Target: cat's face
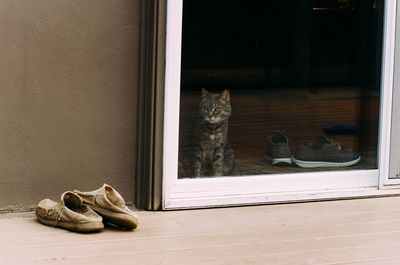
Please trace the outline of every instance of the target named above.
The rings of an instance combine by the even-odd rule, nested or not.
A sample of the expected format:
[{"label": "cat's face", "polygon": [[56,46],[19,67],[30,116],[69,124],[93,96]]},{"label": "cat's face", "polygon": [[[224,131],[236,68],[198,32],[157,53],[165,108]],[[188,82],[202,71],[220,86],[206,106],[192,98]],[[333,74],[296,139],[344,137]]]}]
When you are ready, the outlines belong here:
[{"label": "cat's face", "polygon": [[229,91],[227,90],[222,91],[221,94],[216,94],[210,93],[206,90],[202,88],[202,99],[199,105],[201,115],[203,119],[211,124],[216,124],[225,120],[228,119],[231,114],[230,95]]}]

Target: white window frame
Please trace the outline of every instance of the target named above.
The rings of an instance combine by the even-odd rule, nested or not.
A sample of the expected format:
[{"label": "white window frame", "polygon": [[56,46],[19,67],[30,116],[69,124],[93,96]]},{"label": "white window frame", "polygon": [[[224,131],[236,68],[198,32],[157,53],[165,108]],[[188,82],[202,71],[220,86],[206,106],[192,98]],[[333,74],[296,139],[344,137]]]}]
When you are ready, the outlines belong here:
[{"label": "white window frame", "polygon": [[[390,153],[386,154],[389,159],[389,167],[386,173],[388,178],[382,178],[383,187],[381,188],[388,189],[396,189],[400,188],[400,164],[399,160],[400,154],[400,141],[398,136],[400,127],[400,115],[398,103],[400,99],[400,92],[399,88],[400,82],[400,69],[398,63],[400,60],[400,56],[399,52],[400,46],[400,36],[398,32],[399,28],[391,30],[396,31],[395,38],[396,38],[393,42],[394,48],[394,52],[392,56],[394,57],[393,64],[393,69],[391,78],[392,82],[393,89],[390,96],[392,100],[388,103],[396,102],[396,104],[389,106],[392,110],[391,122],[391,126],[390,130],[391,132],[390,145]],[[396,25],[400,20],[400,12],[396,12],[398,13],[392,15],[397,17],[391,19],[397,19]]]},{"label": "white window frame", "polygon": [[332,171],[301,173],[273,174],[252,176],[185,179],[178,179],[178,149],[179,127],[181,50],[182,12],[183,0],[168,0],[167,13],[166,66],[165,79],[164,149],[163,158],[163,209],[170,209],[208,207],[234,205],[259,204],[281,202],[329,199],[368,196],[400,193],[399,189],[387,189],[393,184],[400,184],[400,180],[389,180],[389,160],[393,80],[394,64],[396,9],[396,0],[386,0],[383,37],[382,86],[381,100],[378,169],[368,170]]}]

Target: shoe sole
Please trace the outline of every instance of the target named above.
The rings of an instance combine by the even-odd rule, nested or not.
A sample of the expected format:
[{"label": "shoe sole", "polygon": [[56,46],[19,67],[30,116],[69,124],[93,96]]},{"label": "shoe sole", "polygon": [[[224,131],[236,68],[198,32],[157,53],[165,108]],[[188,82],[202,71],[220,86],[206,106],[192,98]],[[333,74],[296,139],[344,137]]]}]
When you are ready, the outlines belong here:
[{"label": "shoe sole", "polygon": [[266,159],[270,161],[272,165],[291,165],[292,163],[292,159],[290,157],[282,158],[271,158],[267,156],[265,156]]},{"label": "shoe sole", "polygon": [[99,232],[103,230],[105,225],[101,222],[82,223],[78,224],[68,222],[60,221],[56,222],[55,220],[47,220],[40,216],[37,216],[38,221],[43,224],[48,226],[57,227],[63,228],[72,231],[82,233],[88,233]]},{"label": "shoe sole", "polygon": [[271,164],[274,165],[291,165],[292,163],[291,158],[275,158],[271,160]]},{"label": "shoe sole", "polygon": [[317,161],[308,161],[298,160],[293,157],[292,158],[293,163],[294,163],[298,166],[304,168],[308,168],[327,167],[345,167],[352,166],[356,164],[360,161],[361,157],[360,156],[356,159],[351,161],[343,162],[337,162]]},{"label": "shoe sole", "polygon": [[118,213],[102,208],[98,207],[91,205],[93,206],[90,206],[93,210],[102,216],[104,222],[114,224],[121,227],[131,230],[137,228],[139,221],[137,220],[139,219],[134,216],[124,213]]}]

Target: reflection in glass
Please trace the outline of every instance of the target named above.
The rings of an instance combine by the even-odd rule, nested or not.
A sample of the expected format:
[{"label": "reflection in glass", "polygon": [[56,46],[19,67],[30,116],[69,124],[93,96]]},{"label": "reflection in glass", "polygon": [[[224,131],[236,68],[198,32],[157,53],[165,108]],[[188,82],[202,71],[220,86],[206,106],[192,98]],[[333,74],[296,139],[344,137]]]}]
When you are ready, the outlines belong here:
[{"label": "reflection in glass", "polygon": [[179,152],[179,178],[221,176],[235,176],[331,170],[372,169],[377,167],[377,144],[379,115],[382,25],[383,1],[365,0],[304,0],[300,1],[228,0],[184,0],[183,17]]}]

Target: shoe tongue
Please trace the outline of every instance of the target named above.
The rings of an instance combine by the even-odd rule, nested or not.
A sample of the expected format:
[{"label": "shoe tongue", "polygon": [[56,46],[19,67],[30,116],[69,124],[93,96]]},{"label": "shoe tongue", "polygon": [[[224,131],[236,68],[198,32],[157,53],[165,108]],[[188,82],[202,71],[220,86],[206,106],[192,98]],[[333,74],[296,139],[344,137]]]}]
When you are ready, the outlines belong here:
[{"label": "shoe tongue", "polygon": [[318,147],[322,147],[325,143],[326,144],[330,145],[334,147],[338,150],[341,150],[341,145],[333,140],[323,135],[321,135],[318,140],[318,145],[321,145]]},{"label": "shoe tongue", "polygon": [[81,198],[75,193],[71,192],[66,192],[62,195],[62,199],[67,207],[71,209],[77,209],[81,208],[83,203]]},{"label": "shoe tongue", "polygon": [[331,143],[330,139],[329,139],[325,136],[323,135],[321,135],[316,139],[317,140],[313,142],[308,145],[310,148],[315,149],[319,149],[326,144],[330,144]]},{"label": "shoe tongue", "polygon": [[274,142],[279,142],[286,143],[288,142],[288,138],[287,137],[283,132],[279,131],[274,131],[271,135],[271,141]]}]

